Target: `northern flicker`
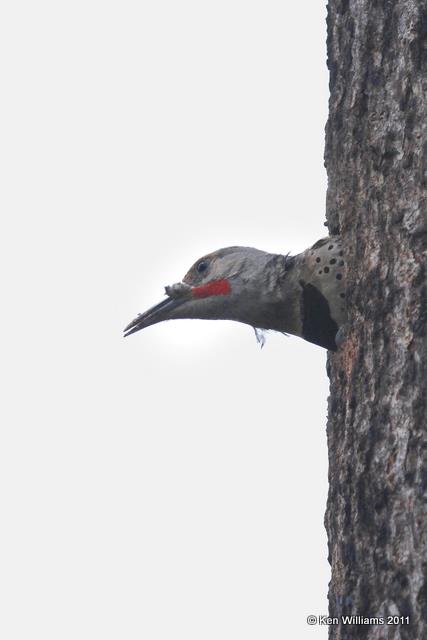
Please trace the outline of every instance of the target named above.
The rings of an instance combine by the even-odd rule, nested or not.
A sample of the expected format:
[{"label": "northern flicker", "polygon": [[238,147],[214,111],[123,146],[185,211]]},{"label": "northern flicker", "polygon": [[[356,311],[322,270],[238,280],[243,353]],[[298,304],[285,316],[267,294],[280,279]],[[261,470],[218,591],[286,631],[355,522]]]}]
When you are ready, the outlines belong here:
[{"label": "northern flicker", "polygon": [[269,253],[252,248],[236,246],[220,249],[201,258],[193,265],[180,283],[165,287],[167,298],[132,321],[125,329],[125,336],[162,321],[182,318],[234,320],[251,326],[256,330],[273,330],[301,337],[310,342],[330,350],[337,350],[335,338],[339,329],[346,321],[345,263],[339,238],[335,236],[322,239],[303,252],[294,256]]}]

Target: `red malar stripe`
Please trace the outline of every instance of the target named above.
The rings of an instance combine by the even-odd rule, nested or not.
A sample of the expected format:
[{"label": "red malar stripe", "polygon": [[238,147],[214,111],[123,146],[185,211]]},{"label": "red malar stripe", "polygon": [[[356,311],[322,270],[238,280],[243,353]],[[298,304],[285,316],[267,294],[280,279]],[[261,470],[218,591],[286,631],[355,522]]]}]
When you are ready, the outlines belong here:
[{"label": "red malar stripe", "polygon": [[202,298],[211,296],[224,295],[231,293],[231,287],[229,282],[226,278],[221,280],[217,280],[201,286],[197,287],[193,287],[192,292],[192,296],[195,298]]}]

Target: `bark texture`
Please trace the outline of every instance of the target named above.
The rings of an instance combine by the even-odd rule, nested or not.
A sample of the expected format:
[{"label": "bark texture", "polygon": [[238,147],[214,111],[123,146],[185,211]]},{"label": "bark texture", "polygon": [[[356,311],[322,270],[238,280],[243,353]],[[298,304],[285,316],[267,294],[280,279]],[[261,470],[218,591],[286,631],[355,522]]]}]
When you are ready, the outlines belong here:
[{"label": "bark texture", "polygon": [[[340,233],[347,257],[349,326],[347,336],[340,350],[327,358],[331,385],[328,425],[330,487],[325,522],[327,528],[332,575],[329,591],[330,616],[339,618],[329,629],[331,639],[427,639],[427,267],[427,2],[418,0],[330,0],[328,6],[328,62],[331,94],[325,157],[328,175],[327,216],[330,233]],[[342,624],[342,615],[384,617],[384,624]],[[409,622],[387,624],[387,616],[409,616]]]}]

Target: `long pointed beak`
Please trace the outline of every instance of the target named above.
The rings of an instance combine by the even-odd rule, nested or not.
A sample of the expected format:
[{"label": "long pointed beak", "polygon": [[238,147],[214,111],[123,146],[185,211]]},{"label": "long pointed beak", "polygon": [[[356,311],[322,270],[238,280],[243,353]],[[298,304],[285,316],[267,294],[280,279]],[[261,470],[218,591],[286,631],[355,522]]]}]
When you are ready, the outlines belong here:
[{"label": "long pointed beak", "polygon": [[189,293],[192,288],[182,283],[178,283],[164,289],[169,297],[158,304],[152,307],[145,312],[139,315],[124,328],[124,338],[142,329],[160,322],[174,318],[173,312],[185,302],[189,300]]}]

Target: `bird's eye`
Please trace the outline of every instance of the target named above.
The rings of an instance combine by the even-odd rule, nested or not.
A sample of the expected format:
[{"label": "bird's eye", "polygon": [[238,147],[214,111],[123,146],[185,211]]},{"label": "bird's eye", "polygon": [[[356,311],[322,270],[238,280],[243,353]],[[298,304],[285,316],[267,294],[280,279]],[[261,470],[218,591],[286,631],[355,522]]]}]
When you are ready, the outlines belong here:
[{"label": "bird's eye", "polygon": [[209,265],[208,261],[206,260],[202,260],[196,265],[196,269],[198,273],[202,273],[206,271]]}]

